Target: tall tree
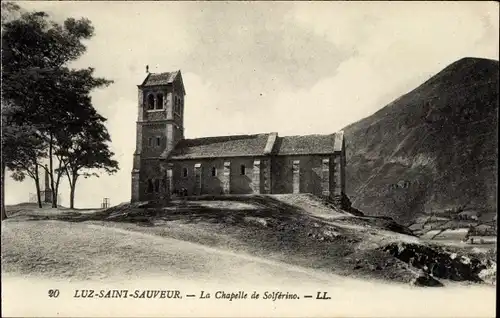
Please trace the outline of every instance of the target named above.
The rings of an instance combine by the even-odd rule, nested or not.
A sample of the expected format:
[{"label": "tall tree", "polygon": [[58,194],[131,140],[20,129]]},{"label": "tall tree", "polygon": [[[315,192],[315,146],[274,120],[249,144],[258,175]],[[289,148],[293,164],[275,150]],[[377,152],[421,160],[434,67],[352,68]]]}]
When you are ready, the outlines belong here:
[{"label": "tall tree", "polygon": [[60,147],[56,154],[60,161],[64,163],[63,171],[65,172],[70,186],[70,208],[74,208],[74,202],[76,186],[79,177],[87,178],[93,176],[100,177],[95,171],[101,169],[105,170],[109,174],[115,173],[118,169],[118,162],[112,158],[114,154],[109,148],[110,136],[104,124],[106,119],[96,113],[90,116],[89,119],[83,128],[75,134],[65,132],[60,140]]},{"label": "tall tree", "polygon": [[[26,175],[30,176],[35,182],[35,186],[37,190],[37,199],[39,207],[41,207],[40,187],[39,178],[39,168],[41,165],[41,160],[47,156],[44,147],[43,142],[38,136],[34,127],[26,124],[19,125],[12,120],[12,115],[17,112],[16,106],[7,102],[3,102],[2,107],[2,191],[4,191],[5,182],[4,177],[6,168],[12,171],[14,179],[20,181],[24,180]],[[4,192],[2,192],[2,201],[4,196]]]},{"label": "tall tree", "polygon": [[2,165],[1,186],[2,190],[1,197],[1,220],[7,218],[5,210],[5,179],[6,167],[14,171],[14,177],[20,180],[24,179],[24,172],[16,169],[20,164],[25,164],[27,173],[31,173],[35,169],[37,169],[36,165],[31,164],[33,159],[43,155],[40,151],[39,142],[36,138],[34,131],[29,125],[18,125],[12,122],[11,115],[15,110],[15,106],[2,100],[2,160]]},{"label": "tall tree", "polygon": [[[2,92],[1,104],[2,116],[1,120],[2,126],[2,158],[1,163],[2,167],[1,176],[1,221],[7,218],[5,207],[5,175],[7,163],[12,160],[15,153],[13,150],[13,145],[19,140],[24,140],[19,137],[19,133],[24,131],[17,126],[11,126],[11,118],[10,114],[12,109],[12,104],[4,100]],[[17,18],[20,14],[20,8],[17,4],[10,2],[1,2],[1,25],[2,39],[4,32],[4,24]],[[2,73],[4,68],[2,62]]]},{"label": "tall tree", "polygon": [[[92,68],[77,70],[68,68],[69,63],[79,58],[86,50],[83,40],[91,39],[94,30],[89,20],[68,18],[61,24],[52,21],[45,12],[20,12],[17,17],[13,19],[2,19],[2,100],[7,100],[17,106],[17,112],[11,116],[12,122],[20,126],[27,125],[35,128],[37,139],[42,142],[41,148],[46,151],[49,162],[48,169],[53,197],[52,201],[53,207],[57,207],[57,197],[60,181],[65,169],[65,161],[54,162],[67,136],[61,136],[62,131],[75,134],[83,127],[95,110],[92,105],[90,95],[92,90],[109,85],[112,81],[94,77]],[[22,176],[21,172],[33,176],[24,168],[18,165],[17,176]],[[32,167],[38,169],[38,161],[34,161]]]}]

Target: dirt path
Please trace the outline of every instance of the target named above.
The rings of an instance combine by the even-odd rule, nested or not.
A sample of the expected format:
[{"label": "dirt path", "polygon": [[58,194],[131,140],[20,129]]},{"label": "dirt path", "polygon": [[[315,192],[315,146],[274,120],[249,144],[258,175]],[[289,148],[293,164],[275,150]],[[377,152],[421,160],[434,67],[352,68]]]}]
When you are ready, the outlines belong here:
[{"label": "dirt path", "polygon": [[[341,276],[325,273],[283,263],[257,257],[242,253],[238,253],[210,247],[195,243],[138,232],[117,228],[112,228],[96,225],[88,225],[88,227],[94,229],[102,231],[113,231],[127,236],[138,244],[148,241],[147,248],[163,252],[167,255],[171,255],[180,250],[190,255],[187,263],[175,265],[184,268],[194,266],[197,261],[207,263],[216,260],[215,268],[223,270],[223,275],[226,280],[237,281],[241,283],[258,282],[262,283],[267,282],[274,281],[282,283],[290,279],[296,280],[301,282],[308,281],[314,284],[320,284],[335,285],[341,280],[348,279]],[[211,271],[209,277],[213,278],[218,276],[216,272]],[[251,273],[259,273],[256,277],[249,275]],[[198,274],[193,273],[193,279]],[[242,272],[247,272],[242,276]],[[178,261],[183,262],[182,258]]]},{"label": "dirt path", "polygon": [[[56,221],[2,221],[2,304],[4,316],[144,316],[184,316],[188,314],[198,316],[318,316],[455,317],[486,317],[495,315],[495,289],[482,286],[465,286],[459,285],[443,288],[427,289],[353,279],[278,262],[267,259],[175,239],[120,229],[84,223],[72,223]],[[100,299],[86,300],[74,298],[75,289],[177,289],[184,294],[195,294],[198,299],[201,291],[211,292],[212,298],[217,291],[259,293],[270,292],[296,293],[302,299],[277,301],[261,299],[252,301],[204,300],[197,299],[169,300]],[[331,301],[302,298],[305,294],[316,295],[317,291],[328,292]],[[57,300],[48,298],[47,289],[59,289],[62,295]]]},{"label": "dirt path", "polygon": [[56,221],[33,221],[31,222],[5,222],[2,231],[3,253],[2,264],[6,273],[29,274],[38,273],[44,276],[86,280],[105,279],[117,277],[135,278],[144,275],[157,275],[174,278],[187,277],[191,279],[216,281],[224,283],[267,283],[306,282],[333,285],[343,278],[332,275],[260,258],[241,253],[236,253],[185,241],[111,227],[80,223],[68,223]]}]

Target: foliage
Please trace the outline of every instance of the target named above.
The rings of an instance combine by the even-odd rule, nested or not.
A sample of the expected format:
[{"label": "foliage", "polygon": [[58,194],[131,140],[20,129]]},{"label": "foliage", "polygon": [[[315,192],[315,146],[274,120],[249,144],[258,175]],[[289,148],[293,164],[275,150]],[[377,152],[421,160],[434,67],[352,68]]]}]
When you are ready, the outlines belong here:
[{"label": "foliage", "polygon": [[[67,65],[82,56],[86,50],[84,42],[93,36],[94,29],[90,21],[84,18],[80,19],[68,18],[61,24],[53,22],[46,12],[25,12],[16,4],[2,3],[2,9],[7,8],[12,14],[2,14],[2,104],[16,105],[11,107],[2,130],[6,138],[5,147],[16,149],[20,147],[25,150],[2,152],[2,159],[8,159],[8,168],[13,170],[15,179],[22,180],[26,174],[33,178],[38,178],[38,167],[44,167],[41,162],[46,157],[49,161],[48,170],[53,197],[53,205],[57,206],[57,194],[61,177],[66,171],[77,172],[83,168],[104,168],[113,173],[118,167],[117,162],[111,159],[113,155],[106,143],[111,140],[104,125],[105,119],[99,115],[93,106],[90,94],[94,89],[108,86],[112,81],[94,76],[94,68],[72,69]],[[58,168],[54,167],[55,158],[58,162]]]},{"label": "foliage", "polygon": [[100,176],[92,171],[96,169],[103,169],[109,174],[115,173],[118,169],[118,162],[112,159],[114,154],[109,148],[108,143],[110,140],[110,136],[104,124],[105,119],[99,115],[95,114],[92,119],[88,122],[84,128],[75,134],[66,134],[64,138],[60,138],[61,148],[55,153],[64,163],[64,167],[61,171],[65,172],[70,185],[70,207],[74,208],[74,198],[76,183],[80,176],[87,178],[93,176]]},{"label": "foliage", "polygon": [[[44,150],[43,141],[37,136],[35,128],[27,124],[16,124],[12,119],[13,115],[20,110],[16,106],[6,101],[2,101],[2,193],[2,220],[6,218],[3,199],[5,195],[4,191],[5,177],[5,167],[13,172],[12,177],[18,181],[23,181],[27,173],[35,182],[36,188],[39,189],[38,172],[39,161],[47,156]],[[38,199],[39,207],[41,203],[39,195]]]},{"label": "foliage", "polygon": [[17,107],[9,103],[2,103],[2,159],[7,168],[13,171],[16,175],[15,179],[23,180],[25,172],[30,173],[34,170],[34,166],[38,160],[46,155],[43,147],[43,141],[39,139],[33,126],[26,124],[17,124],[12,121],[12,116],[18,112]]}]

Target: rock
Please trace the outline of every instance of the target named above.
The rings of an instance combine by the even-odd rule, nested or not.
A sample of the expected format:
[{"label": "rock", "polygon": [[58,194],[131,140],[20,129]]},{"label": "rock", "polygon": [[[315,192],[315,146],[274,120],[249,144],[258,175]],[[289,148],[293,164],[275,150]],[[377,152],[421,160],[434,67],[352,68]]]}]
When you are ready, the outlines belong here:
[{"label": "rock", "polygon": [[328,200],[333,206],[334,208],[338,208],[342,210],[346,211],[354,215],[361,216],[365,215],[360,211],[355,208],[352,207],[352,204],[348,196],[344,194],[341,194],[343,195],[333,197]]},{"label": "rock", "polygon": [[480,271],[488,267],[476,258],[470,258],[445,251],[441,248],[437,248],[434,246],[419,244],[398,242],[400,243],[391,243],[382,249],[413,267],[423,270],[423,272],[438,278],[450,279],[456,281],[481,281],[478,275]]},{"label": "rock", "polygon": [[480,271],[479,276],[484,282],[490,284],[495,285],[496,283],[496,264],[492,263],[491,267],[489,267]]},{"label": "rock", "polygon": [[244,221],[247,222],[266,227],[268,226],[268,222],[265,219],[257,217],[244,217]]},{"label": "rock", "polygon": [[415,286],[424,287],[440,287],[444,286],[443,284],[431,276],[424,273],[423,273],[417,277],[413,280],[411,284]]}]

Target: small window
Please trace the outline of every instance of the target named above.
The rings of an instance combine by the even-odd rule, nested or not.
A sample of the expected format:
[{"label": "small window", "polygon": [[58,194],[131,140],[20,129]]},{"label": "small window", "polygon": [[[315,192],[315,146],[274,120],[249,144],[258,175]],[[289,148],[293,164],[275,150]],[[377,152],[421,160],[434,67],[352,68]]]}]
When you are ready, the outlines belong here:
[{"label": "small window", "polygon": [[156,137],[156,146],[158,146],[159,147],[161,143],[161,138],[160,137]]},{"label": "small window", "polygon": [[211,172],[211,174],[214,178],[217,174],[217,170],[216,167],[212,167]]},{"label": "small window", "polygon": [[149,137],[148,140],[148,144],[151,148],[153,145],[153,138]]},{"label": "small window", "polygon": [[156,192],[160,192],[160,181],[159,179],[155,179],[154,186],[155,193]]},{"label": "small window", "polygon": [[182,172],[182,176],[185,177],[189,176],[188,175],[188,169],[187,168],[183,168]]},{"label": "small window", "polygon": [[162,94],[158,94],[157,97],[156,105],[156,109],[163,109],[163,96]]},{"label": "small window", "polygon": [[245,175],[246,173],[246,169],[245,165],[241,165],[240,168],[240,173],[241,175]]},{"label": "small window", "polygon": [[152,193],[153,191],[153,183],[151,179],[148,179],[147,182],[147,193]]},{"label": "small window", "polygon": [[175,113],[179,113],[179,108],[180,110],[179,103],[179,99],[176,95],[174,98],[174,111]]},{"label": "small window", "polygon": [[148,110],[153,110],[154,108],[155,100],[154,95],[150,94],[149,96],[148,94],[147,102]]}]

